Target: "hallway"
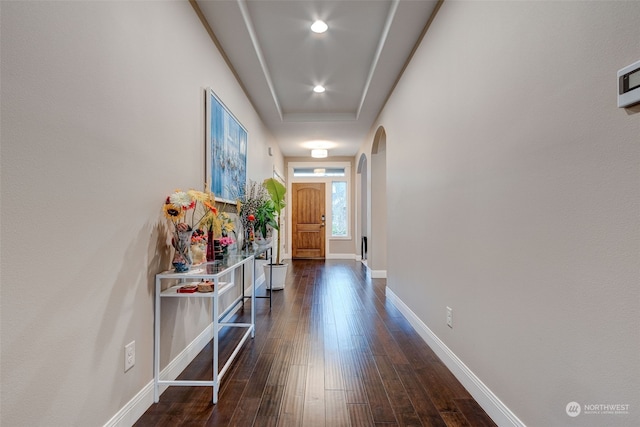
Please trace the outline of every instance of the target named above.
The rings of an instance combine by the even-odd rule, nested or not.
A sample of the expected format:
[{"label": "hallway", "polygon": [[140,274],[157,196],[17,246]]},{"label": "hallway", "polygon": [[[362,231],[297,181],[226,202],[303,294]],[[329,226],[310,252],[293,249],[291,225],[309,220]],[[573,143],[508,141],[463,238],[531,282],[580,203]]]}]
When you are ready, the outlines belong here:
[{"label": "hallway", "polygon": [[[273,308],[269,313],[268,300],[258,300],[256,338],[247,343],[222,384],[218,406],[211,405],[212,393],[210,387],[169,387],[161,397],[137,422],[135,426],[172,426],[179,425],[202,426],[406,426],[491,426],[495,425],[394,307],[385,300],[385,279],[371,279],[361,262],[338,260],[320,261],[302,260],[290,262],[285,290],[274,293]],[[211,378],[211,342],[182,374],[185,379]],[[233,329],[221,334],[221,357],[226,359],[239,330]],[[239,315],[250,316],[250,306],[247,302]]]}]

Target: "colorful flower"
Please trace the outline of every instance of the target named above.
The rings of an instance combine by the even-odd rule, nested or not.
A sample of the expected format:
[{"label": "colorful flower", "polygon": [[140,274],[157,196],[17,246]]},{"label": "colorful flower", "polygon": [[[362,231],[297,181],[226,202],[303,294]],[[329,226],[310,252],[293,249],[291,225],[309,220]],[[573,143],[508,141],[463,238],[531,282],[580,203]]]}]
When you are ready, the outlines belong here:
[{"label": "colorful flower", "polygon": [[230,245],[234,243],[234,241],[231,237],[225,236],[219,239],[220,241],[221,246],[225,247]]},{"label": "colorful flower", "polygon": [[232,219],[225,213],[223,213],[219,216],[221,217],[222,225],[222,231],[228,233],[230,233],[234,231],[234,223]]},{"label": "colorful flower", "polygon": [[181,190],[177,190],[169,196],[169,200],[171,204],[182,207],[184,209],[192,209],[195,205],[194,201],[187,192],[179,191]]},{"label": "colorful flower", "polygon": [[206,193],[201,191],[193,190],[188,190],[187,193],[191,199],[197,202],[205,203],[206,202],[212,202],[213,204],[214,200],[212,196],[210,199],[210,196]]},{"label": "colorful flower", "polygon": [[201,229],[197,229],[193,232],[191,240],[192,245],[193,244],[206,243],[207,241],[207,236],[205,232]]},{"label": "colorful flower", "polygon": [[217,215],[218,213],[218,211],[216,207],[212,204],[206,201],[203,202],[203,203],[206,208],[210,210],[213,215]]},{"label": "colorful flower", "polygon": [[175,223],[179,220],[184,216],[184,212],[182,208],[173,204],[169,203],[165,203],[165,204],[163,208],[165,217]]}]

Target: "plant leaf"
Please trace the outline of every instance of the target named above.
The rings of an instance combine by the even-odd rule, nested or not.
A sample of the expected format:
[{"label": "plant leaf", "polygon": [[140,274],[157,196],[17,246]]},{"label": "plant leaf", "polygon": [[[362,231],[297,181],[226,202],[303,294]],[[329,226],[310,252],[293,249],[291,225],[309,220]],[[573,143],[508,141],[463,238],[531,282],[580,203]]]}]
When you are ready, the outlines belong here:
[{"label": "plant leaf", "polygon": [[285,196],[286,190],[285,186],[274,178],[268,178],[264,180],[263,185],[267,190],[275,206],[275,210],[278,215],[285,206]]}]

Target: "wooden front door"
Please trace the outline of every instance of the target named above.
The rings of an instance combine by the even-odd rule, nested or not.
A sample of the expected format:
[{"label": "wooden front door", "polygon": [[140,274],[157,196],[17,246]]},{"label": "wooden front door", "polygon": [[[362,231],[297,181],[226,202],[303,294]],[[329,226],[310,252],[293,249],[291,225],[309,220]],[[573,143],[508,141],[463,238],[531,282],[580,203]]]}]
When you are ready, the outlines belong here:
[{"label": "wooden front door", "polygon": [[325,258],[325,183],[292,183],[292,258]]}]

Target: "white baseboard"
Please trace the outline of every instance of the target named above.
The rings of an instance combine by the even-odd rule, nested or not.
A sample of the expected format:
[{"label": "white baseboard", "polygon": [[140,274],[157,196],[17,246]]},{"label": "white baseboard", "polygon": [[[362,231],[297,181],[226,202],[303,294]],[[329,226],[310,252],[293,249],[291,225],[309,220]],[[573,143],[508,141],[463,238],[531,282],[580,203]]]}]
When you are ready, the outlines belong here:
[{"label": "white baseboard", "polygon": [[422,338],[444,363],[447,367],[461,383],[498,426],[526,427],[526,425],[466,366],[427,326],[412,310],[387,287],[386,296],[411,324]]},{"label": "white baseboard", "polygon": [[[154,381],[152,380],[139,392],[104,425],[104,427],[129,427],[133,425],[154,402],[154,392],[153,394]],[[197,337],[160,372],[160,378],[170,380],[176,379],[180,373],[184,370],[213,338],[213,323],[210,323],[201,334]],[[160,387],[160,395],[169,386],[165,385]]]},{"label": "white baseboard", "polygon": [[[325,255],[325,259],[339,259],[360,260],[361,256],[355,254],[345,253],[326,253]],[[288,260],[292,259],[287,255],[289,254],[286,254],[280,258],[283,260]]]},{"label": "white baseboard", "polygon": [[133,425],[153,403],[153,380],[139,392],[104,425],[104,427],[129,427]]},{"label": "white baseboard", "polygon": [[[354,260],[358,260],[361,258],[355,254],[345,253],[326,253],[325,255],[325,259],[343,259]],[[289,259],[291,259],[287,257],[283,257],[282,260]]]},{"label": "white baseboard", "polygon": [[370,269],[371,278],[387,278],[387,271],[385,270],[372,270]]},{"label": "white baseboard", "polygon": [[385,270],[373,270],[369,267],[368,262],[368,260],[361,260],[363,259],[359,260],[363,263],[369,272],[371,278],[387,278],[387,271]]},{"label": "white baseboard", "polygon": [[356,255],[354,254],[340,253],[337,253],[333,254],[327,254],[325,255],[325,259],[347,259],[352,260],[356,259]]},{"label": "white baseboard", "polygon": [[[266,279],[263,271],[261,274],[256,274],[256,289],[260,288],[263,284],[265,284]],[[245,294],[247,295],[251,295],[251,288],[249,288],[245,290]]]},{"label": "white baseboard", "polygon": [[[108,422],[104,424],[104,427],[130,427],[139,419],[154,402],[154,392],[153,394],[154,381],[152,380],[118,411]],[[213,338],[213,323],[210,323],[199,335],[160,372],[160,378],[164,380],[175,380]],[[220,321],[225,321],[232,316],[240,309],[241,305],[239,303],[236,308]],[[265,280],[264,274],[256,279],[256,288],[263,284]],[[167,389],[168,385],[162,385],[159,390],[160,395]],[[251,286],[245,290],[245,295],[251,295]]]}]

